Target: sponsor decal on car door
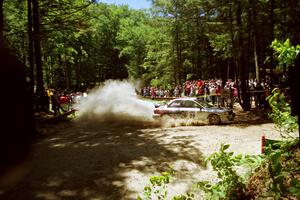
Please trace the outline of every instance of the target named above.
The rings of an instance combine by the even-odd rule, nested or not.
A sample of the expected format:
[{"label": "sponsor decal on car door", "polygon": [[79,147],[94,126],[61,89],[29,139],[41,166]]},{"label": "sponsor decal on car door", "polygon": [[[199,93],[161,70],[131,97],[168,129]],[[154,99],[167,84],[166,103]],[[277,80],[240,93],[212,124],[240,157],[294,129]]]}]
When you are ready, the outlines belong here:
[{"label": "sponsor decal on car door", "polygon": [[197,118],[199,112],[200,114],[201,110],[199,106],[196,102],[189,100],[185,100],[187,101],[182,101],[180,110],[182,115],[183,116],[189,118]]}]

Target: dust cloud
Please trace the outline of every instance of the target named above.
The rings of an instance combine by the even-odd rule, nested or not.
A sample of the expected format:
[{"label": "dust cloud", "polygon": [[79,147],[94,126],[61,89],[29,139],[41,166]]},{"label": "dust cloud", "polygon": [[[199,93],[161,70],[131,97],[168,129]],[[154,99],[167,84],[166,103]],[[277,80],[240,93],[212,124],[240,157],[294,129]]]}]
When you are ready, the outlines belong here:
[{"label": "dust cloud", "polygon": [[171,127],[171,128],[183,126],[203,126],[208,124],[204,121],[199,119],[193,119],[186,117],[177,118],[173,118],[168,116],[163,116],[160,122],[163,127],[167,128]]},{"label": "dust cloud", "polygon": [[101,123],[102,122],[106,123],[109,122],[115,124],[133,125],[137,125],[154,124],[155,122],[152,117],[153,113],[154,105],[152,102],[145,101],[140,99],[136,94],[134,85],[128,81],[123,81],[109,80],[104,82],[102,86],[95,88],[88,93],[87,97],[83,98],[76,106],[78,113],[78,121]]},{"label": "dust cloud", "polygon": [[79,122],[89,123],[91,125],[103,125],[101,124],[110,125],[130,126],[153,127],[166,127],[164,128],[182,126],[196,126],[203,125],[203,122],[194,119],[184,118],[178,118],[176,119],[168,116],[164,116],[158,119],[153,119],[154,102],[143,100],[135,93],[135,85],[129,81],[108,80],[98,87],[90,91],[87,96],[81,99],[75,106],[78,111],[76,121]]}]

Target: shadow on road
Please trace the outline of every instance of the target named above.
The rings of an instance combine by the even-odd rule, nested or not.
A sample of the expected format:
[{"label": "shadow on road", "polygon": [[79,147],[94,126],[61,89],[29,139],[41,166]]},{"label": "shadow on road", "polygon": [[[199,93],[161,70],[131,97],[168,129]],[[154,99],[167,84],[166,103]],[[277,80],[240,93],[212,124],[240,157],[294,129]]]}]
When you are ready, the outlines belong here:
[{"label": "shadow on road", "polygon": [[12,200],[32,200],[36,199],[47,200],[76,199],[76,200],[121,199],[131,199],[136,193],[129,188],[143,188],[144,181],[156,172],[160,172],[168,170],[168,166],[173,164],[180,160],[193,163],[198,167],[202,165],[203,160],[202,155],[185,136],[177,137],[169,141],[165,139],[164,130],[158,127],[148,127],[136,125],[134,126],[103,123],[101,124],[75,123],[59,130],[55,133],[44,138],[35,145],[35,151],[33,157],[33,166],[29,175],[11,189],[0,195],[0,199]]}]

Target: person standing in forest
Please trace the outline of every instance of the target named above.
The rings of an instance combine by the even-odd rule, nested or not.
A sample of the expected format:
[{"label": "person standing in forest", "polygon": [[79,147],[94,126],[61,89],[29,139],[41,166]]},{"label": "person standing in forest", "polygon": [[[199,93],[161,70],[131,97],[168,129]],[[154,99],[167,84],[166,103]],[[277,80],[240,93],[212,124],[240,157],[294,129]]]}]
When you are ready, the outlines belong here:
[{"label": "person standing in forest", "polygon": [[214,105],[216,100],[216,84],[214,83],[212,83],[210,87],[210,93],[213,106]]},{"label": "person standing in forest", "polygon": [[222,100],[221,96],[222,88],[220,84],[217,84],[216,91],[217,102],[217,106],[220,107],[222,106]]},{"label": "person standing in forest", "polygon": [[59,101],[58,92],[54,90],[53,91],[53,95],[52,93],[50,100],[51,98],[52,111],[53,109],[54,115],[59,115],[61,110],[64,112],[65,112],[65,111],[62,107]]},{"label": "person standing in forest", "polygon": [[255,91],[256,89],[255,94],[255,106],[257,107],[261,107],[262,105],[262,96],[263,98],[262,94],[264,87],[263,89],[262,82],[259,82],[256,84]]}]

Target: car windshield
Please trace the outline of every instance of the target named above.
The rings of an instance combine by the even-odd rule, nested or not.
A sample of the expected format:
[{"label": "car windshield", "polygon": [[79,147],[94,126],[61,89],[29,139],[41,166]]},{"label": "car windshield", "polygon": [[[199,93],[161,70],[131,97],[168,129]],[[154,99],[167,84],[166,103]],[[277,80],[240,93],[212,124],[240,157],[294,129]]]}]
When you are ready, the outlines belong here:
[{"label": "car windshield", "polygon": [[203,107],[206,108],[214,107],[212,105],[202,100],[198,99],[195,101]]}]

